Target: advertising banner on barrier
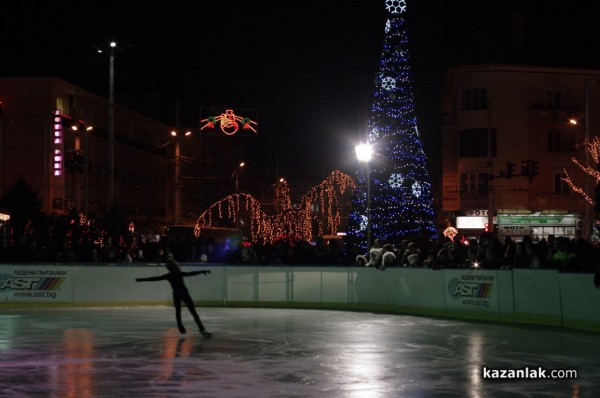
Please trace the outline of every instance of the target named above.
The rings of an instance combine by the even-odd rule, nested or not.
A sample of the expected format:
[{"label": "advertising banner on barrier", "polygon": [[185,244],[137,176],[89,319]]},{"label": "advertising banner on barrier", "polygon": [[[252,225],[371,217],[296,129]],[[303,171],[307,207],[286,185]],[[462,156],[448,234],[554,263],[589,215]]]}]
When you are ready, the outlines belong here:
[{"label": "advertising banner on barrier", "polygon": [[18,302],[23,303],[32,302],[51,302],[55,301],[59,302],[72,300],[72,296],[70,286],[70,274],[74,272],[73,268],[62,268],[38,266],[3,266],[0,270],[0,301],[5,302]]},{"label": "advertising banner on barrier", "polygon": [[497,280],[495,271],[469,270],[445,270],[446,300],[447,307],[468,310],[498,310],[497,288],[496,287]]}]

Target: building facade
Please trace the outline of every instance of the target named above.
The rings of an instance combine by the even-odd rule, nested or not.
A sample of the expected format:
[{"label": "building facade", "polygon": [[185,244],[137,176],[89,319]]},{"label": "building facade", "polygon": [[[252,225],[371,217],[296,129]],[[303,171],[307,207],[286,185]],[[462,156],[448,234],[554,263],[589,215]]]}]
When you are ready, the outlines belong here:
[{"label": "building facade", "polygon": [[[199,134],[200,119],[191,137],[171,136],[172,127],[115,104],[112,133],[109,133],[110,120],[108,100],[60,79],[52,78],[0,78],[0,191],[5,192],[21,177],[37,191],[43,202],[43,210],[48,214],[64,214],[74,209],[96,218],[104,216],[114,201],[125,214],[128,220],[158,232],[162,226],[172,224],[178,219],[179,223],[194,223],[201,210],[234,189],[228,175],[242,157],[242,145],[237,141],[215,134]],[[109,150],[110,137],[114,138],[114,146]],[[113,201],[108,195],[113,190]]]},{"label": "building facade", "polygon": [[455,226],[462,235],[476,237],[486,230],[493,230],[501,240],[507,236],[520,241],[526,234],[537,241],[550,235],[592,239],[594,221],[593,207],[565,181],[565,177],[570,177],[575,187],[579,187],[592,198],[597,181],[580,167],[591,166],[595,171],[597,164],[586,149],[586,143],[592,143],[600,123],[600,70],[488,64],[459,66],[447,71],[442,101],[443,123],[443,175],[441,209],[448,226]]}]

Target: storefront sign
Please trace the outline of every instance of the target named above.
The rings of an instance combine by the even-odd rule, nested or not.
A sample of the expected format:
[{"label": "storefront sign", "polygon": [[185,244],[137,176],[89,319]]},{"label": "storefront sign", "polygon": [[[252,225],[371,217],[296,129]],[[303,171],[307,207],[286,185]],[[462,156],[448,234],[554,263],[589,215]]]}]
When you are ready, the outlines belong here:
[{"label": "storefront sign", "polygon": [[470,217],[458,216],[456,219],[456,224],[457,228],[462,229],[484,229],[488,222],[488,216],[474,216]]},{"label": "storefront sign", "polygon": [[512,216],[498,215],[498,223],[501,225],[513,225],[517,224],[536,225],[555,225],[576,226],[576,218],[572,216],[566,216],[560,215],[552,216],[553,215],[546,216]]},{"label": "storefront sign", "polygon": [[507,235],[512,236],[528,236],[530,233],[530,229],[529,225],[499,225],[498,228],[498,234],[503,236]]},{"label": "storefront sign", "polygon": [[464,212],[466,216],[473,217],[473,216],[477,217],[480,216],[487,217],[488,215],[488,210],[465,210]]}]

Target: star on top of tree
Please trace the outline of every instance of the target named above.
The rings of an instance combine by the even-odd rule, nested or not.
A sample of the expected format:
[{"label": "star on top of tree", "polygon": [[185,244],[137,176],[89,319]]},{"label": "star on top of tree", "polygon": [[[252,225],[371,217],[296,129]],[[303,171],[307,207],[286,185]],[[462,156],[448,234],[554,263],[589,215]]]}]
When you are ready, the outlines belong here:
[{"label": "star on top of tree", "polygon": [[386,0],[386,10],[387,10],[392,14],[400,14],[404,12],[406,12],[406,0]]}]

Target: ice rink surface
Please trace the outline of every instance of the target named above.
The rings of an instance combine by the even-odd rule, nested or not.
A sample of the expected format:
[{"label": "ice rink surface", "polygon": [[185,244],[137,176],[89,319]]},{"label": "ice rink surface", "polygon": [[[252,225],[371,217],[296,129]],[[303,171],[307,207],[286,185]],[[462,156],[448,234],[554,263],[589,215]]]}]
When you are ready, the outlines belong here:
[{"label": "ice rink surface", "polygon": [[[318,310],[221,308],[198,308],[202,320],[214,336],[207,340],[199,334],[186,308],[182,315],[189,334],[182,340],[178,334],[172,307],[150,307],[0,310],[0,397],[141,397],[370,397],[459,397],[464,398],[501,397],[600,397],[600,335],[550,328],[528,327],[383,314]],[[577,371],[576,379],[484,379],[484,368],[490,371],[528,369],[529,376],[541,367],[546,370]]]}]

